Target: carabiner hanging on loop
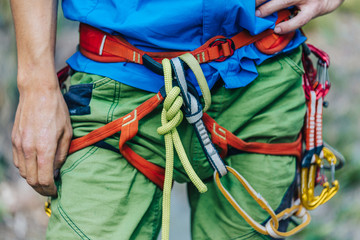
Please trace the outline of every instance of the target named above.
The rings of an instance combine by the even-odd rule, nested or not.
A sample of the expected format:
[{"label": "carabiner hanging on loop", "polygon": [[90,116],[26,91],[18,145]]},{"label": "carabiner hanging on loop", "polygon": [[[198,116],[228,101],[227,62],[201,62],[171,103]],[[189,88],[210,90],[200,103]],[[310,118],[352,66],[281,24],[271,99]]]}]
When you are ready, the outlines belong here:
[{"label": "carabiner hanging on loop", "polygon": [[[219,189],[227,200],[240,215],[244,218],[246,222],[258,232],[264,235],[268,235],[266,228],[256,221],[242,208],[240,206],[230,193],[225,189],[220,180],[219,173],[216,171],[214,171],[214,180]],[[230,174],[231,172],[243,186],[250,195],[258,204],[262,208],[269,214],[275,228],[278,229],[279,223],[278,219],[274,211],[265,199],[257,192],[256,192],[243,176],[234,169],[229,166],[225,166]]]},{"label": "carabiner hanging on loop", "polygon": [[330,164],[331,172],[331,185],[332,185],[326,197],[325,198],[323,203],[327,202],[329,200],[338,192],[339,188],[339,182],[335,178],[336,165],[337,161],[335,154],[329,149],[325,147],[324,148],[323,150],[324,154],[324,159]]},{"label": "carabiner hanging on loop", "polygon": [[287,232],[282,232],[278,231],[276,227],[274,225],[273,219],[271,219],[267,222],[265,226],[269,235],[274,238],[282,238],[289,237],[299,232],[305,228],[310,222],[311,221],[311,217],[309,213],[300,203],[300,201],[296,201],[296,203],[290,208],[284,210],[278,214],[276,215],[279,221],[288,219],[290,217],[295,217],[299,219],[301,219],[301,223],[299,225]]},{"label": "carabiner hanging on loop", "polygon": [[328,193],[330,189],[330,185],[326,180],[322,185],[323,189],[320,194],[321,195],[315,196],[314,197],[315,192],[316,178],[316,174],[319,168],[321,172],[321,170],[323,166],[322,161],[322,160],[319,156],[315,154],[315,163],[311,164],[309,171],[308,177],[307,192],[307,196],[306,201],[302,201],[304,205],[307,209],[312,210],[324,203],[324,199],[328,196]]},{"label": "carabiner hanging on loop", "polygon": [[[325,203],[331,199],[337,192],[339,188],[339,182],[335,178],[335,169],[337,160],[334,154],[328,148],[324,147],[323,150],[323,157],[321,160],[315,153],[316,162],[311,164],[310,168],[305,168],[307,167],[302,168],[301,173],[301,201],[306,209],[312,210]],[[326,181],[322,184],[323,188],[322,193],[318,196],[314,196],[315,186],[315,182],[316,184],[315,178],[316,172],[318,168],[322,169],[323,165],[322,161],[326,160],[330,165],[331,171],[331,188],[328,181]]]}]

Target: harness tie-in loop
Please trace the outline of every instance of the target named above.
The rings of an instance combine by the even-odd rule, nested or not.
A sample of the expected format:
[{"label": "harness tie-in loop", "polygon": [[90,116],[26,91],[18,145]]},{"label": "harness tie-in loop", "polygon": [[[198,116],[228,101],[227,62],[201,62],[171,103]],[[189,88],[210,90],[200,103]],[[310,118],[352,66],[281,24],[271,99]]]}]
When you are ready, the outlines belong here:
[{"label": "harness tie-in loop", "polygon": [[[197,137],[206,157],[214,170],[218,171],[221,177],[227,174],[226,166],[212,142],[207,131],[202,118],[204,113],[211,105],[211,97],[210,90],[207,83],[201,68],[195,57],[188,53],[183,55],[178,58],[174,58],[171,60],[171,64],[174,70],[174,78],[176,79],[177,83],[181,90],[181,94],[184,100],[183,111],[187,120],[194,128]],[[185,75],[184,65],[190,68],[197,80],[197,82],[201,90],[205,105],[203,110],[197,92],[193,86],[186,80]]]}]

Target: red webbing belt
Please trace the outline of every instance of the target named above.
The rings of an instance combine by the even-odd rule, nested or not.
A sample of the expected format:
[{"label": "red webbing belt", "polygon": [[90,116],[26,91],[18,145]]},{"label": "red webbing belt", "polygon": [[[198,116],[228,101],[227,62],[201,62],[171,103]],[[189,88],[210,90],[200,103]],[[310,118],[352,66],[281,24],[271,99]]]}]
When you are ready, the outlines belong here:
[{"label": "red webbing belt", "polygon": [[[131,62],[141,64],[143,63],[142,57],[145,53],[160,63],[163,58],[172,58],[177,57],[189,51],[165,52],[145,52],[135,47],[119,36],[112,35],[85,24],[80,24],[80,52],[85,56],[95,61],[104,62]],[[250,35],[248,31],[242,31],[230,39],[223,36],[216,36],[207,41],[204,45],[190,52],[200,63],[204,63],[212,61],[222,61],[233,54],[235,50],[255,42],[256,47],[262,52],[269,54],[273,54],[280,51],[290,42],[294,35],[294,32],[284,35],[275,35],[273,30],[269,29],[255,36]],[[288,20],[291,11],[286,10],[278,11],[278,18],[277,23]]]},{"label": "red webbing belt", "polygon": [[73,140],[70,145],[69,154],[73,153],[79,150],[92,145],[116,133],[121,131],[119,143],[119,150],[126,160],[143,174],[162,189],[164,180],[164,169],[156,165],[149,162],[136,153],[129,147],[125,143],[136,135],[138,131],[138,121],[155,109],[163,100],[163,97],[160,92],[136,108],[130,113],[103,126],[93,131],[82,137]]},{"label": "red webbing belt", "polygon": [[274,143],[270,144],[268,143],[250,142],[246,142],[234,135],[233,133],[222,127],[212,118],[205,112],[202,119],[206,128],[211,134],[211,138],[213,143],[219,146],[222,150],[220,155],[223,159],[227,155],[228,149],[228,145],[238,150],[246,152],[262,154],[277,155],[288,155],[295,156],[299,161],[301,160],[302,144],[302,138],[300,133],[298,138],[295,142],[285,143]]}]

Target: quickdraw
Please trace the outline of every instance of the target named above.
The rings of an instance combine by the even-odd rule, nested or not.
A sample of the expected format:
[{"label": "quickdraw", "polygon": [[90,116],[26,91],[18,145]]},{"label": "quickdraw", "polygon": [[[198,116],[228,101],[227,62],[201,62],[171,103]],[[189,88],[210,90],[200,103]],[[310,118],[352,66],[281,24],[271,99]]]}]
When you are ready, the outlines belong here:
[{"label": "quickdraw", "polygon": [[[305,54],[303,54],[303,66],[308,70],[303,76],[303,85],[308,107],[305,119],[304,133],[305,139],[305,152],[301,164],[301,201],[304,207],[310,210],[314,209],[328,201],[335,195],[339,188],[339,183],[335,178],[335,168],[337,161],[336,155],[332,152],[333,148],[329,147],[324,147],[323,136],[323,106],[328,106],[324,99],[331,86],[329,81],[328,68],[330,64],[329,56],[324,52],[309,44],[305,48]],[[324,173],[324,165],[326,162],[330,165],[331,175],[331,187]],[[309,57],[312,52],[318,59],[317,69],[315,70]],[[315,197],[315,186],[320,183],[322,187],[321,193]],[[345,159],[339,154],[338,154],[342,162]]]}]

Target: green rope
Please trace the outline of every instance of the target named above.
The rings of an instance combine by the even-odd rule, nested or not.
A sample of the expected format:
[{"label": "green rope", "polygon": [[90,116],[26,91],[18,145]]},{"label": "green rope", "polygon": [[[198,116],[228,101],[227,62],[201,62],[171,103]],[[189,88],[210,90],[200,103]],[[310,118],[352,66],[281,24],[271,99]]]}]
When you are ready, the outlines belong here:
[{"label": "green rope", "polygon": [[[163,109],[161,115],[161,124],[163,125],[156,130],[160,135],[164,135],[166,156],[165,172],[165,176],[163,194],[162,235],[162,239],[169,240],[170,210],[170,201],[173,175],[174,157],[174,147],[185,170],[191,181],[201,193],[208,191],[206,186],[197,175],[190,164],[176,128],[181,122],[183,118],[183,114],[181,108],[183,101],[182,97],[178,95],[181,93],[179,87],[172,87],[172,71],[169,58],[162,61],[164,72],[165,90],[167,95],[163,105]],[[205,102],[209,104],[209,100]]]}]

